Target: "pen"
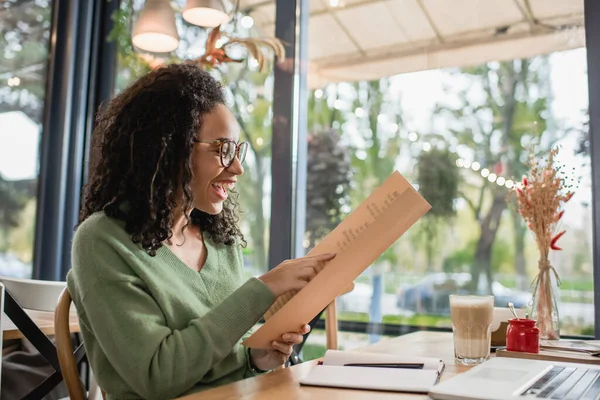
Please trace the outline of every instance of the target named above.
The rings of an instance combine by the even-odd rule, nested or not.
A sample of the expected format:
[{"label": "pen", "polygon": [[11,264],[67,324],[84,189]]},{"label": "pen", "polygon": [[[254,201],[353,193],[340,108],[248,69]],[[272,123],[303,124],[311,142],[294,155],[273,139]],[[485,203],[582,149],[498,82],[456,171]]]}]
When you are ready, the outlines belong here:
[{"label": "pen", "polygon": [[369,367],[388,368],[411,369],[423,369],[424,364],[414,363],[352,363],[348,364],[344,364],[344,366],[363,367]]}]

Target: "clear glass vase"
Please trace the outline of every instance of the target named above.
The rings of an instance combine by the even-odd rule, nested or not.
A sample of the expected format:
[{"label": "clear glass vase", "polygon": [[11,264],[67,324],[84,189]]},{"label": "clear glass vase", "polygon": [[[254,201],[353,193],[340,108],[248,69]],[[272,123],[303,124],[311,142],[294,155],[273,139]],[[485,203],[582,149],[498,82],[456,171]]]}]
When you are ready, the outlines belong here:
[{"label": "clear glass vase", "polygon": [[540,260],[540,269],[536,279],[531,308],[531,318],[537,321],[536,325],[540,331],[540,340],[556,340],[560,339],[560,325],[557,297],[559,293],[558,288],[558,282],[556,278],[555,272],[548,260]]}]

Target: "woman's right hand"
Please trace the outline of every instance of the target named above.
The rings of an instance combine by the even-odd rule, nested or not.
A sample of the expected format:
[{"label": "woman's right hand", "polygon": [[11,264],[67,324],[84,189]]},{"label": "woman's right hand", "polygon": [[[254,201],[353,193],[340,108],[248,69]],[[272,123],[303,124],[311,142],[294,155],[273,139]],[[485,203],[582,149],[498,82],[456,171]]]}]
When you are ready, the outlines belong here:
[{"label": "woman's right hand", "polygon": [[293,290],[298,290],[302,288],[309,282],[323,269],[327,262],[335,257],[335,253],[328,253],[320,255],[309,256],[291,260],[286,260],[265,274],[258,278],[266,284],[276,297],[280,296],[286,292]]}]

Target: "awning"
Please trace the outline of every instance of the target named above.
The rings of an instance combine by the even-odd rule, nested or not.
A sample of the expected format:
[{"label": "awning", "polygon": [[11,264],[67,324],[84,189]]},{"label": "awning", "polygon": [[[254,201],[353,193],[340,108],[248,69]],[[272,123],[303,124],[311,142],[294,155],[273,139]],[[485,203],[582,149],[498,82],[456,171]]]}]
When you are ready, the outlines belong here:
[{"label": "awning", "polygon": [[[583,0],[310,0],[310,9],[308,53],[309,57],[309,87],[316,88],[331,82],[369,80],[408,72],[449,67],[462,67],[494,60],[505,60],[528,57],[581,47],[585,45]],[[241,0],[241,9],[250,13],[260,34],[267,36],[274,35],[275,6],[273,0]]]}]

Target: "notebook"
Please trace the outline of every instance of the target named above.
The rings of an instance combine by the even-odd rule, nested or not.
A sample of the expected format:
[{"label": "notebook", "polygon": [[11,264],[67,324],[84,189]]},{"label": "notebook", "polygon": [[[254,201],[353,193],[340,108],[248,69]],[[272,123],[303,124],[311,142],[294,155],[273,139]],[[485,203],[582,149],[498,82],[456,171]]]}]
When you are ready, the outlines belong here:
[{"label": "notebook", "polygon": [[427,393],[437,382],[445,366],[442,360],[435,358],[426,358],[374,353],[328,350],[325,355],[322,364],[315,366],[308,375],[300,380],[300,385],[388,391],[420,393]]}]

